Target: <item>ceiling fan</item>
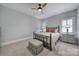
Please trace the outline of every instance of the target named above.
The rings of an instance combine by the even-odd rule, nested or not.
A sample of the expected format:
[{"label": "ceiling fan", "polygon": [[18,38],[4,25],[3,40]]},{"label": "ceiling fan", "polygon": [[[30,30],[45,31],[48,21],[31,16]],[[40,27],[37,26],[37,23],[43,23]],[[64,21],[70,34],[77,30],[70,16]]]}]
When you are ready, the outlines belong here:
[{"label": "ceiling fan", "polygon": [[43,13],[43,8],[48,4],[46,3],[43,4],[39,3],[37,8],[30,8],[33,10],[37,10],[39,12]]}]

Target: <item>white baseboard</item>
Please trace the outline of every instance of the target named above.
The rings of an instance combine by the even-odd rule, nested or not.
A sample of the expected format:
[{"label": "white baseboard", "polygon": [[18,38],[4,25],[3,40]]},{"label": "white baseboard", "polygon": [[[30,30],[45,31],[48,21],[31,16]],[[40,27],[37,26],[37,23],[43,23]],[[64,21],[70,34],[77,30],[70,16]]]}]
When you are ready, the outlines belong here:
[{"label": "white baseboard", "polygon": [[18,42],[25,40],[32,38],[32,36],[29,37],[21,39],[14,40],[12,41],[4,42],[0,45],[3,46],[7,45]]}]

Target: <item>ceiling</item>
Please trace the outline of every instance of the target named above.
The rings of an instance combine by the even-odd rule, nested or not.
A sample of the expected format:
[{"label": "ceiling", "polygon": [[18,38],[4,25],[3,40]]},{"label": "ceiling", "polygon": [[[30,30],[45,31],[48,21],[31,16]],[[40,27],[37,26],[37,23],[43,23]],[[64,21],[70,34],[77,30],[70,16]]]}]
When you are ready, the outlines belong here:
[{"label": "ceiling", "polygon": [[33,10],[30,8],[37,7],[38,7],[38,3],[1,3],[3,4],[0,4],[4,6],[15,10],[26,14],[37,18],[40,19],[42,19],[50,17],[58,14],[72,10],[77,9],[77,8],[79,4],[77,3],[48,3],[43,10],[43,14],[38,12],[37,10]]}]

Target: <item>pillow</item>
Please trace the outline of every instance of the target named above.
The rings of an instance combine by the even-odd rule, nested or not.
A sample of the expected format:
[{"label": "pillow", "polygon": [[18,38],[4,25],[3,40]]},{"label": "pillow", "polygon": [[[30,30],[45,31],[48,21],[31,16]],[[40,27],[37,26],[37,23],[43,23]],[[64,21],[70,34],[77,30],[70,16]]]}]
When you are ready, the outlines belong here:
[{"label": "pillow", "polygon": [[46,28],[45,28],[41,31],[46,32]]},{"label": "pillow", "polygon": [[55,29],[56,34],[58,31],[58,29]]},{"label": "pillow", "polygon": [[48,28],[50,27],[46,27],[46,32],[55,32],[56,29],[54,28],[50,28],[52,27]]}]

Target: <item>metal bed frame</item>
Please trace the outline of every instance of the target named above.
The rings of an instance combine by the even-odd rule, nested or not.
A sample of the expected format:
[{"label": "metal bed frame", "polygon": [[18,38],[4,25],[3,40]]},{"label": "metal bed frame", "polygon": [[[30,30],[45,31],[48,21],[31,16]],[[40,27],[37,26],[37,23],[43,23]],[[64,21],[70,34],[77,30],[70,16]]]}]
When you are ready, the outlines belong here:
[{"label": "metal bed frame", "polygon": [[34,32],[33,33],[33,39],[36,39],[42,42],[43,42],[43,46],[47,48],[51,51],[52,51],[52,34],[50,32],[50,36],[41,35]]},{"label": "metal bed frame", "polygon": [[[42,42],[43,42],[43,46],[47,48],[51,51],[52,51],[52,34],[50,32],[50,36],[41,35],[37,33],[33,32],[33,39],[36,39]],[[51,27],[54,28],[58,29],[58,33],[60,30],[59,31],[60,27],[59,26],[57,27]],[[55,46],[59,40],[59,38],[57,42],[55,42]]]}]

